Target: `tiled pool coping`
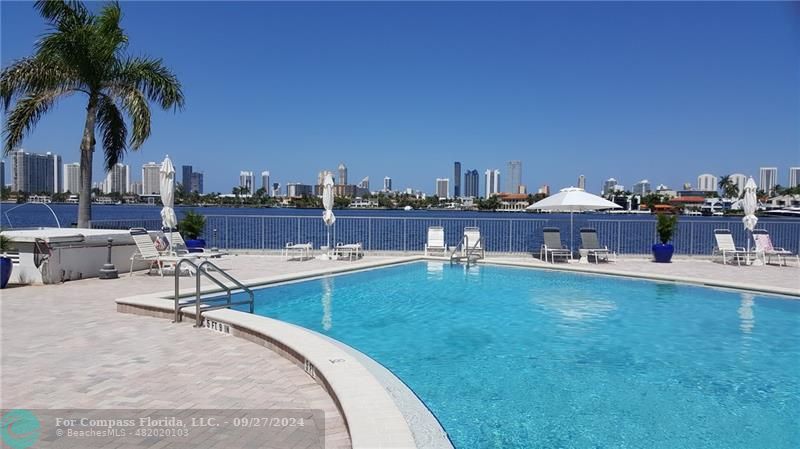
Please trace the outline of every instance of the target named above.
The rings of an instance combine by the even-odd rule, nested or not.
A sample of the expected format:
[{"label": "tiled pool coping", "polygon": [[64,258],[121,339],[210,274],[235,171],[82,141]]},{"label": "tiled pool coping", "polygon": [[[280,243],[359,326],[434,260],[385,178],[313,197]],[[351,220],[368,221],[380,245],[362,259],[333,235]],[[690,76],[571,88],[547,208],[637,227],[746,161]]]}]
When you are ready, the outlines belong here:
[{"label": "tiled pool coping", "polygon": [[[345,345],[298,326],[269,318],[232,310],[215,310],[203,313],[205,319],[222,326],[229,333],[267,347],[300,366],[329,393],[339,409],[349,433],[353,448],[453,448],[436,419],[401,381],[368,357]],[[331,274],[339,274],[422,260],[419,256],[384,260],[375,264],[343,265],[339,267],[248,280],[244,283],[249,286],[262,286],[308,279]],[[117,311],[171,319],[173,315],[173,291],[116,299]],[[187,323],[194,323],[194,309],[188,308],[181,313]],[[181,289],[181,297],[194,295],[194,289]],[[218,292],[219,288],[202,289],[204,294]],[[413,432],[409,420],[415,424]]]},{"label": "tiled pool coping", "polygon": [[[366,356],[341,343],[295,325],[264,317],[231,310],[218,310],[203,313],[206,319],[228,326],[229,333],[266,346],[302,367],[330,394],[343,416],[354,448],[452,447],[435,417],[420,403],[400,406],[401,402],[412,402],[416,397],[401,381]],[[545,264],[537,260],[492,258],[481,263],[574,272],[683,283],[721,288],[728,288],[784,295],[800,300],[800,290],[694,277],[635,272],[617,269],[616,265]],[[446,258],[416,256],[391,258],[370,264],[349,265],[246,280],[245,284],[252,287],[306,280],[325,275],[346,273],[423,260],[447,261]],[[173,313],[172,291],[117,299],[117,311],[171,318]],[[180,291],[181,297],[194,295],[193,289],[187,288]],[[194,317],[192,309],[186,309],[182,314],[187,318]],[[219,288],[203,289],[203,294],[219,292]],[[419,416],[420,405],[424,410],[428,416]],[[413,416],[409,416],[408,408],[415,409]]]}]

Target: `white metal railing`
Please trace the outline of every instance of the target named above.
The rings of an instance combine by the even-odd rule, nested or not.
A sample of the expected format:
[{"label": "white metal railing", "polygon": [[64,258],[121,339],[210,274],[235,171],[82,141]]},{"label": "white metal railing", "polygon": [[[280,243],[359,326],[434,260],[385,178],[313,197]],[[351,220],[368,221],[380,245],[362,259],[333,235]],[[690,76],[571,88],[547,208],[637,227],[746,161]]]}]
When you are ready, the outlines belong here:
[{"label": "white metal railing", "polygon": [[[548,218],[371,217],[338,215],[332,230],[332,243],[362,243],[365,251],[423,252],[428,226],[442,226],[445,230],[445,245],[455,246],[462,240],[464,227],[480,227],[483,248],[488,252],[515,254],[537,254],[543,242],[542,228],[550,226],[560,227],[564,243],[569,245],[569,218],[560,217]],[[206,215],[205,238],[209,246],[230,249],[255,250],[282,250],[287,242],[303,243],[310,242],[316,249],[327,243],[326,229],[320,216]],[[607,219],[576,215],[573,230],[574,251],[580,246],[580,227],[595,227],[600,243],[620,254],[649,254],[653,243],[657,242],[656,223],[653,218]],[[672,241],[678,254],[691,255],[710,255],[714,245],[713,229],[731,229],[737,244],[746,247],[749,236],[739,219],[725,219],[680,220]],[[784,220],[761,220],[757,226],[770,232],[774,245],[800,252],[800,221]],[[119,229],[142,227],[152,230],[161,229],[160,219],[94,220],[90,225],[96,228]]]}]

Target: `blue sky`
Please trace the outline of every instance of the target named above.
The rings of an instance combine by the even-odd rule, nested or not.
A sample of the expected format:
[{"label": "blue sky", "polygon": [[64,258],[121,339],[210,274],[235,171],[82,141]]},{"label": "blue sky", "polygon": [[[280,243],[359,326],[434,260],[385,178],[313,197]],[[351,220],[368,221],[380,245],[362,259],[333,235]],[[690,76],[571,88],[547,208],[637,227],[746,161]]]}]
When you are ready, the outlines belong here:
[{"label": "blue sky", "polygon": [[[270,171],[277,182],[313,182],[319,169],[334,168],[342,161],[349,167],[351,182],[369,175],[374,190],[388,174],[397,188],[411,187],[433,192],[435,177],[452,177],[452,161],[460,160],[464,169],[499,168],[505,179],[507,160],[523,160],[523,181],[532,191],[545,182],[555,189],[574,184],[579,173],[587,176],[587,189],[599,190],[603,180],[612,176],[628,187],[642,178],[676,187],[704,172],[723,174],[734,172],[757,175],[759,165],[779,166],[779,183],[786,184],[788,167],[800,165],[800,6],[790,3],[301,3],[124,2],[124,26],[130,36],[130,53],[163,57],[182,80],[188,104],[182,113],[154,113],[152,136],[140,151],[127,156],[137,181],[142,163],[171,155],[176,165],[189,163],[205,174],[206,190],[230,192],[241,170]],[[77,161],[86,99],[75,96],[46,116],[22,146],[30,151],[57,151],[66,162]],[[29,3],[2,2],[2,66],[29,53],[45,26]],[[96,157],[95,179],[102,179],[101,157]]]}]

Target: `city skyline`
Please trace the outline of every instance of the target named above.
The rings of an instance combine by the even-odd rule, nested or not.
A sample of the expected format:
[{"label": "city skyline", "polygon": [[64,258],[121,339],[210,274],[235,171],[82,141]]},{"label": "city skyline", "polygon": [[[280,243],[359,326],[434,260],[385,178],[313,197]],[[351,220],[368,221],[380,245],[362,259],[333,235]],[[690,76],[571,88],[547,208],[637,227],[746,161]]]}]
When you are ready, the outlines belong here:
[{"label": "city skyline", "polygon": [[[577,172],[586,176],[591,190],[611,174],[631,185],[643,177],[670,185],[692,182],[703,168],[718,174],[740,172],[756,177],[758,166],[800,166],[799,105],[795,94],[798,75],[797,12],[787,4],[540,4],[534,3],[426,5],[422,4],[292,5],[263,3],[209,4],[189,11],[177,4],[128,3],[123,24],[138,46],[168,60],[186,86],[187,108],[179,115],[155,110],[152,136],[139,152],[130,152],[123,162],[135,167],[169,153],[174,160],[206,168],[206,191],[228,192],[241,167],[268,167],[279,182],[312,181],[304,164],[295,163],[298,156],[329,168],[346,159],[350,172],[375,179],[392,176],[396,185],[429,191],[433,178],[452,173],[452,161],[460,161],[464,168],[504,167],[510,159],[525,162],[522,185],[574,186]],[[67,99],[45,118],[21,146],[36,153],[53,152],[77,161],[82,124],[75,121],[84,106]],[[29,54],[44,25],[29,3],[3,2],[3,33],[15,39],[2,39],[2,64]],[[244,55],[256,53],[253,70],[224,70]],[[169,37],[175,32],[195,40],[191,49]],[[219,36],[213,39],[197,29],[219,26]],[[658,155],[659,169],[648,172],[649,155]],[[242,32],[259,29],[256,47]],[[416,34],[386,32],[414,24]],[[325,58],[305,57],[318,54],[319,42],[326,42]],[[406,67],[425,67],[421,74],[407,75]],[[102,173],[102,158],[96,158],[95,172]],[[206,65],[209,55],[222,63]],[[174,20],[188,13],[193,20]],[[620,64],[595,64],[610,59]],[[231,83],[211,82],[232,77]],[[372,34],[376,40],[357,39]],[[251,124],[263,124],[267,132]]]}]

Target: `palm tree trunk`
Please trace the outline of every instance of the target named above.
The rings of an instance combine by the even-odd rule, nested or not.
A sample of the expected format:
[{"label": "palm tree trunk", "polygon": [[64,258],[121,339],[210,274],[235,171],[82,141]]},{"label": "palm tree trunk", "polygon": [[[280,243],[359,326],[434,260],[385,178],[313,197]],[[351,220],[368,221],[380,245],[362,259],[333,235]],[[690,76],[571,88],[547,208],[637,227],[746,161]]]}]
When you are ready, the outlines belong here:
[{"label": "palm tree trunk", "polygon": [[95,145],[95,125],[97,110],[97,101],[95,96],[91,95],[89,101],[83,135],[80,150],[81,150],[80,165],[80,186],[79,201],[78,224],[78,228],[88,228],[91,217],[91,194],[93,153]]}]

